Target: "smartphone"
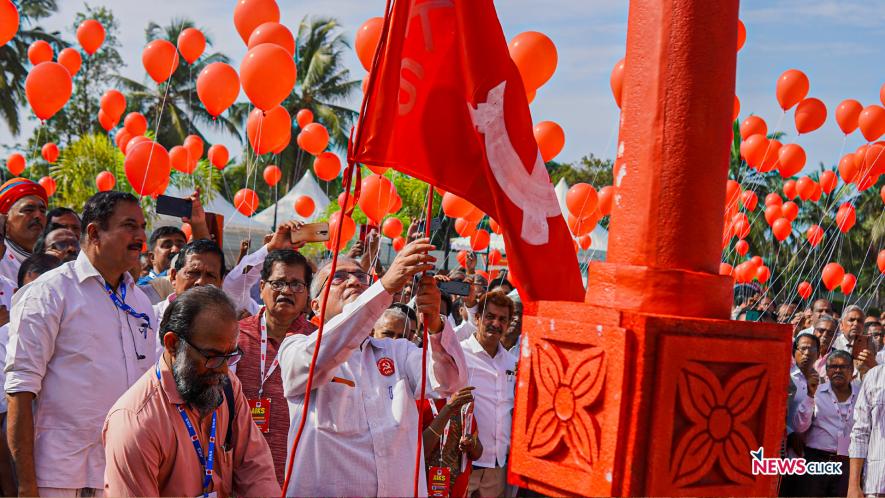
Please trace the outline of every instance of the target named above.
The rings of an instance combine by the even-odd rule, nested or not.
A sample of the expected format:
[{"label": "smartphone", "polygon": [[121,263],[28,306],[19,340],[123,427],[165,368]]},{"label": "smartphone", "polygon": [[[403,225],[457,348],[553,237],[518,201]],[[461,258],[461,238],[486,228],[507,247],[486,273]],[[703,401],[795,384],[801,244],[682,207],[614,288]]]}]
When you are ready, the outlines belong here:
[{"label": "smartphone", "polygon": [[864,334],[858,334],[856,337],[852,346],[852,358],[857,359],[859,354],[863,351],[868,348],[870,335]]},{"label": "smartphone", "polygon": [[759,310],[746,310],[745,313],[746,321],[759,321],[759,320],[763,313]]},{"label": "smartphone", "polygon": [[159,214],[169,215],[177,218],[190,217],[192,214],[192,200],[179,198],[163,195],[158,195],[156,202],[156,212]]},{"label": "smartphone", "polygon": [[468,296],[470,292],[471,283],[456,281],[445,281],[437,283],[440,291],[450,295]]},{"label": "smartphone", "polygon": [[326,222],[318,222],[320,223],[304,224],[300,230],[291,231],[290,237],[293,243],[302,242],[323,242],[329,240],[329,224]]}]

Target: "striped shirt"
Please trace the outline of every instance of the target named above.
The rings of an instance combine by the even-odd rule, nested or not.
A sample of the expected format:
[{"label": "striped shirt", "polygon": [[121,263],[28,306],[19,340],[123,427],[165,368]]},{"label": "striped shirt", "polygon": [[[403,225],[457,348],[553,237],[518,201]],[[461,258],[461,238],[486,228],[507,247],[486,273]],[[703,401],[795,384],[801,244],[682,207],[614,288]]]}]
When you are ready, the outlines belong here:
[{"label": "striped shirt", "polygon": [[865,377],[855,406],[854,415],[854,423],[851,433],[849,452],[851,458],[866,458],[866,469],[863,490],[865,494],[885,494],[885,367],[877,366],[870,370]]}]

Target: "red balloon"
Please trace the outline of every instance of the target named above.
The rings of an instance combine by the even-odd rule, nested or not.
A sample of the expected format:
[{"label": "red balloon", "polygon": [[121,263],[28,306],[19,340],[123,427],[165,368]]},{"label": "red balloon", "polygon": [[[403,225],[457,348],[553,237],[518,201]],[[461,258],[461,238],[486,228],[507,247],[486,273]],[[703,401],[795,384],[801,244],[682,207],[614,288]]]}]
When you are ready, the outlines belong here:
[{"label": "red balloon", "polygon": [[17,153],[13,153],[8,156],[6,163],[7,170],[14,176],[18,176],[22,174],[26,166],[25,157],[21,154]]},{"label": "red balloon", "polygon": [[837,227],[842,233],[846,233],[856,224],[856,212],[854,206],[847,202],[842,204],[837,212],[836,219]]},{"label": "red balloon", "polygon": [[341,226],[340,233],[340,243],[336,250],[341,251],[354,236],[356,229],[356,225],[352,218],[341,211],[334,212],[329,220],[329,231],[330,237],[326,244],[327,248],[332,248],[335,241],[338,236],[339,226]]},{"label": "red balloon", "polygon": [[397,218],[392,217],[387,219],[386,219],[382,225],[382,233],[389,238],[393,239],[401,235],[403,229],[403,225],[401,221]]},{"label": "red balloon", "polygon": [[555,158],[561,151],[565,142],[565,138],[563,130],[557,123],[550,121],[543,121],[538,123],[534,127],[534,136],[541,155],[544,162],[548,162]]},{"label": "red balloon", "polygon": [[852,293],[855,288],[857,281],[856,276],[850,273],[845,273],[840,283],[840,287],[843,294],[847,295]]},{"label": "red balloon", "polygon": [[72,76],[76,75],[80,68],[82,63],[82,57],[78,51],[70,47],[60,50],[58,57],[58,62],[66,68]]},{"label": "red balloon", "polygon": [[340,174],[341,168],[340,160],[337,155],[331,152],[324,152],[319,155],[316,158],[313,165],[316,176],[321,179],[327,181],[334,180]]},{"label": "red balloon", "polygon": [[264,180],[270,187],[274,187],[281,180],[282,176],[282,172],[278,166],[274,165],[268,165],[263,172],[263,176]]},{"label": "red balloon", "polygon": [[243,188],[236,192],[234,199],[235,208],[242,214],[248,217],[252,216],[259,206],[259,198],[256,192],[247,188]]},{"label": "red balloon", "polygon": [[280,18],[280,12],[275,0],[238,0],[237,4],[234,10],[234,24],[244,43],[248,44],[249,37],[255,28],[266,22],[279,22]]},{"label": "red balloon", "polygon": [[577,237],[591,233],[595,227],[596,222],[592,217],[584,218],[577,218],[570,214],[568,216],[567,223],[574,236]]},{"label": "red balloon", "polygon": [[337,199],[337,203],[343,211],[348,212],[352,210],[355,204],[354,196],[343,190],[339,195]]},{"label": "red balloon", "polygon": [[171,168],[169,154],[163,146],[153,141],[143,141],[127,149],[124,165],[125,172],[128,180],[133,189],[140,195],[153,195],[162,191],[168,183]]},{"label": "red balloon", "polygon": [[739,217],[735,220],[733,220],[733,229],[734,235],[740,239],[744,239],[749,236],[751,228],[749,221],[744,213],[739,213]]},{"label": "red balloon", "polygon": [[41,150],[41,155],[48,163],[53,164],[57,161],[59,155],[59,151],[58,146],[54,143],[49,142],[44,145]]},{"label": "red balloon", "polygon": [[115,122],[119,121],[125,111],[126,105],[126,98],[120,91],[113,89],[109,89],[102,95],[100,102],[100,108],[110,118]]},{"label": "red balloon", "polygon": [[740,133],[742,140],[746,140],[750,137],[757,134],[762,136],[764,139],[767,135],[767,125],[764,120],[758,116],[752,115],[747,117],[740,126]]},{"label": "red balloon", "polygon": [[190,153],[190,160],[193,162],[197,162],[202,158],[204,147],[204,143],[202,139],[197,135],[190,135],[185,138],[183,145]]},{"label": "red balloon", "polygon": [[315,204],[312,198],[306,195],[302,195],[297,198],[294,205],[294,208],[297,214],[303,218],[307,218],[311,216],[315,209]]},{"label": "red balloon", "polygon": [[[172,168],[183,173],[190,174],[194,172],[190,167],[191,162],[188,149],[181,145],[172,147],[169,151],[170,164]],[[193,164],[196,165],[195,161]]]},{"label": "red balloon", "polygon": [[27,99],[37,117],[44,121],[50,118],[66,104],[70,98],[72,91],[72,77],[66,68],[60,64],[53,62],[44,62],[33,68],[29,73],[25,82],[25,90]]},{"label": "red balloon", "polygon": [[725,275],[730,275],[733,273],[733,269],[732,265],[729,264],[721,261],[720,265],[719,274],[724,276]]},{"label": "red balloon", "polygon": [[402,249],[405,245],[405,240],[403,237],[399,236],[393,239],[391,244],[394,250],[394,251],[398,252],[402,250]]},{"label": "red balloon", "polygon": [[745,240],[741,239],[735,243],[735,251],[741,256],[746,255],[749,250],[749,244]]},{"label": "red balloon", "polygon": [[791,221],[786,218],[780,218],[775,220],[771,228],[774,236],[780,243],[787,239],[790,235],[792,231]]},{"label": "red balloon", "polygon": [[[493,249],[488,253],[487,260],[488,266],[499,266],[502,260],[502,256],[499,250]],[[589,248],[589,243],[588,246]]]},{"label": "red balloon", "polygon": [[820,128],[826,120],[827,114],[827,110],[825,104],[820,100],[816,98],[808,98],[799,102],[795,112],[794,119],[797,130],[799,134],[811,132]]},{"label": "red balloon", "polygon": [[815,224],[815,225],[810,226],[806,232],[806,237],[812,247],[816,247],[822,240],[824,235],[824,232],[820,226]]},{"label": "red balloon", "polygon": [[240,91],[240,81],[235,69],[229,65],[221,62],[215,62],[205,66],[197,77],[196,88],[198,97],[210,115],[216,117],[230,107],[238,98]]},{"label": "red balloon", "polygon": [[782,215],[791,222],[795,220],[798,214],[799,208],[797,204],[791,201],[786,201],[781,207]]},{"label": "red balloon", "polygon": [[756,271],[755,277],[759,282],[763,284],[767,282],[771,274],[770,269],[766,266],[760,266]]},{"label": "red balloon", "polygon": [[810,201],[814,202],[818,202],[823,194],[823,190],[820,184],[818,183],[814,183],[814,191],[811,197],[810,196]]},{"label": "red balloon", "polygon": [[159,39],[149,42],[142,51],[142,62],[147,72],[154,81],[159,84],[167,80],[175,71],[178,67],[179,63],[179,58],[177,49],[172,43],[166,40]]},{"label": "red balloon", "polygon": [[277,106],[264,113],[259,109],[253,109],[247,120],[247,135],[252,148],[259,154],[264,154],[272,151],[285,142],[288,132],[291,128],[291,118],[287,110],[281,106]]},{"label": "red balloon", "polygon": [[761,134],[754,134],[749,137],[740,144],[740,155],[751,167],[758,168],[762,165],[764,157],[765,158],[772,153],[768,150],[771,142]]},{"label": "red balloon", "polygon": [[[298,123],[298,127],[302,129],[313,122],[314,118],[313,112],[309,109],[302,109],[297,112],[296,117],[296,122]],[[378,174],[384,174],[382,172]]]},{"label": "red balloon", "polygon": [[489,245],[490,239],[490,235],[486,230],[482,229],[478,229],[470,238],[470,244],[472,249],[477,252],[485,250]]},{"label": "red balloon", "polygon": [[838,181],[838,176],[832,171],[829,170],[822,172],[819,179],[819,183],[822,189],[823,193],[830,194],[834,190],[837,185]]},{"label": "red balloon", "polygon": [[732,120],[734,121],[738,119],[740,111],[740,102],[739,98],[735,95],[734,99],[733,108],[733,116]]},{"label": "red balloon", "polygon": [[361,63],[366,71],[370,71],[372,66],[373,58],[381,36],[384,22],[382,17],[373,17],[365,22],[357,31],[354,42],[354,47]]},{"label": "red balloon", "polygon": [[327,130],[322,124],[314,122],[309,124],[303,128],[299,135],[298,142],[302,149],[313,155],[318,155],[325,151],[329,141],[329,135]]},{"label": "red balloon", "polygon": [[593,187],[586,183],[578,183],[569,188],[566,198],[566,204],[570,213],[579,218],[588,216],[592,214],[596,211],[598,202],[598,197],[597,193]]},{"label": "red balloon", "polygon": [[216,168],[222,171],[229,161],[229,153],[227,148],[221,144],[215,144],[210,147],[208,151],[208,158],[211,164]]},{"label": "red balloon", "polygon": [[103,171],[97,175],[95,180],[98,191],[102,192],[112,190],[116,184],[116,180],[113,174],[107,171]]},{"label": "red balloon", "polygon": [[877,140],[885,134],[885,107],[874,105],[869,105],[860,114],[858,118],[858,125],[864,137],[870,142]]},{"label": "red balloon", "polygon": [[878,253],[877,260],[877,265],[881,273],[885,274],[885,248]]},{"label": "red balloon", "polygon": [[49,176],[44,176],[39,179],[38,183],[43,187],[46,192],[47,196],[51,197],[56,191],[57,185],[54,179]]},{"label": "red balloon", "polygon": [[824,266],[822,273],[821,280],[828,291],[831,291],[837,287],[841,282],[845,274],[843,267],[838,263],[832,262]]},{"label": "red balloon", "polygon": [[147,130],[147,120],[141,113],[135,112],[131,112],[124,118],[124,128],[133,136],[139,136],[144,135]]},{"label": "red balloon", "polygon": [[812,293],[812,286],[806,281],[804,281],[799,284],[797,288],[797,292],[802,298],[806,300],[810,298]]},{"label": "red balloon", "polygon": [[115,143],[120,150],[125,154],[126,152],[126,147],[129,141],[132,137],[131,133],[124,129],[117,131],[114,138]]},{"label": "red balloon", "polygon": [[90,55],[94,54],[101,46],[105,38],[105,30],[99,21],[92,19],[82,21],[77,30],[76,35],[79,43],[86,53]]},{"label": "red balloon", "polygon": [[18,11],[14,3],[9,0],[0,1],[0,46],[4,45],[7,43],[14,37],[18,30],[20,20]]},{"label": "red balloon", "polygon": [[778,78],[776,88],[776,97],[782,108],[786,111],[794,106],[807,96],[809,88],[809,81],[806,75],[800,71],[795,69],[791,69],[786,71]]},{"label": "red balloon", "polygon": [[621,108],[623,83],[625,64],[625,59],[623,58],[617,62],[612,70],[610,77],[610,84],[613,96],[618,107]]},{"label": "red balloon", "polygon": [[454,225],[455,231],[462,237],[470,237],[475,233],[477,229],[476,224],[470,221],[463,218],[456,218]]},{"label": "red balloon", "polygon": [[855,131],[858,127],[858,120],[863,108],[862,104],[858,101],[853,99],[846,99],[840,103],[836,110],[836,121],[843,133],[847,135]]},{"label": "red balloon", "polygon": [[177,47],[185,61],[192,65],[203,53],[206,46],[206,39],[203,33],[199,30],[195,28],[185,28],[179,35],[177,41]]},{"label": "red balloon", "polygon": [[786,180],[783,185],[783,190],[784,194],[787,199],[794,199],[798,196],[797,186],[797,182],[794,180]]},{"label": "red balloon", "polygon": [[391,204],[391,199],[396,190],[394,185],[388,178],[378,175],[370,175],[362,180],[361,189],[361,193],[358,202],[359,206],[373,224],[378,225],[385,215],[386,215]]},{"label": "red balloon", "polygon": [[772,192],[767,195],[765,199],[765,203],[766,207],[774,204],[779,206],[783,204],[783,199],[776,193]]},{"label": "red balloon", "polygon": [[555,72],[558,61],[557,49],[551,39],[541,32],[528,31],[519,34],[511,40],[508,47],[511,58],[519,71],[527,92],[538,89],[548,81]]},{"label": "red balloon", "polygon": [[291,93],[296,81],[297,71],[293,58],[286,50],[276,44],[264,43],[250,48],[240,66],[240,80],[244,91],[251,102],[260,109],[266,111],[276,107],[286,99]]},{"label": "red balloon", "polygon": [[758,198],[756,194],[751,190],[745,190],[741,195],[741,203],[744,208],[748,211],[754,211],[758,204]]},{"label": "red balloon", "polygon": [[885,173],[885,145],[880,145],[880,143],[875,143],[866,147],[863,154],[863,167],[862,171],[869,175],[877,176]]},{"label": "red balloon", "polygon": [[263,43],[270,43],[279,46],[288,52],[292,58],[295,54],[295,40],[290,30],[285,26],[277,22],[266,22],[260,25],[253,30],[249,38],[247,45],[249,49],[254,47]]},{"label": "red balloon", "polygon": [[30,63],[34,66],[36,66],[43,62],[47,62],[52,61],[54,54],[54,50],[48,42],[41,40],[35,40],[29,47],[27,53]]},{"label": "red balloon", "polygon": [[781,148],[777,156],[780,165],[779,172],[783,178],[788,178],[798,173],[804,168],[806,161],[806,155],[804,150],[799,144],[787,144]]},{"label": "red balloon", "polygon": [[614,193],[614,186],[606,186],[599,190],[598,195],[598,203],[599,211],[602,216],[607,216],[611,214],[613,197]]},{"label": "red balloon", "polygon": [[795,182],[795,189],[799,196],[804,202],[810,199],[814,193],[815,189],[815,182],[811,178],[807,176],[802,176],[799,180]]},{"label": "red balloon", "polygon": [[738,32],[737,51],[740,51],[744,45],[746,40],[746,29],[744,23],[738,18]]},{"label": "red balloon", "polygon": [[859,166],[854,160],[854,154],[850,153],[841,158],[838,167],[839,175],[845,183],[852,183],[858,175]]},{"label": "red balloon", "polygon": [[443,195],[442,204],[443,213],[452,218],[462,218],[466,216],[476,209],[475,206],[468,201],[450,192]]}]

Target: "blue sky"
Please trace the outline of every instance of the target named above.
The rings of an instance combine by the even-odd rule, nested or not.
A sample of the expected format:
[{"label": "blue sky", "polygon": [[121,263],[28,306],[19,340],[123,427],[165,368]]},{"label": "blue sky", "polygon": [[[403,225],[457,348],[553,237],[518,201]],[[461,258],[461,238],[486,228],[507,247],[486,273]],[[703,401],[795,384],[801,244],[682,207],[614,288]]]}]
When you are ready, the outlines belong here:
[{"label": "blue sky", "polygon": [[[772,131],[783,116],[774,96],[775,80],[785,69],[796,68],[805,72],[811,80],[810,95],[824,100],[830,112],[826,124],[819,130],[798,140],[808,153],[809,164],[837,162],[843,139],[831,113],[842,99],[854,98],[866,105],[878,102],[879,89],[885,81],[885,10],[880,0],[745,0],[741,6],[741,17],[747,28],[747,42],[738,57],[737,93],[742,103],[742,117],[752,112],[765,118]],[[628,6],[627,0],[501,0],[495,3],[508,40],[524,30],[544,31],[558,46],[559,58],[557,73],[538,93],[531,110],[535,121],[550,120],[557,122],[565,129],[566,145],[558,160],[572,162],[589,153],[612,158],[618,113],[608,85],[611,67],[624,55]],[[136,79],[146,79],[140,58],[144,42],[144,28],[150,20],[164,24],[174,17],[190,17],[215,41],[215,49],[227,54],[237,63],[246,51],[232,24],[233,0],[92,0],[90,4],[112,7],[121,24],[121,53],[127,65],[123,74]],[[385,0],[278,0],[282,11],[282,22],[294,28],[304,15],[337,16],[350,37],[366,19],[382,14]],[[71,41],[75,34],[67,31],[75,12],[84,5],[78,0],[59,0],[60,12],[42,24],[49,29],[62,29]],[[365,74],[354,53],[349,53],[346,61],[355,79]],[[796,141],[791,112],[782,121],[781,129],[789,133],[784,142]],[[10,146],[16,142],[4,124],[0,124],[0,144]],[[852,150],[863,142],[858,131],[847,139],[846,150]],[[210,132],[208,137],[233,147],[236,141]]]}]

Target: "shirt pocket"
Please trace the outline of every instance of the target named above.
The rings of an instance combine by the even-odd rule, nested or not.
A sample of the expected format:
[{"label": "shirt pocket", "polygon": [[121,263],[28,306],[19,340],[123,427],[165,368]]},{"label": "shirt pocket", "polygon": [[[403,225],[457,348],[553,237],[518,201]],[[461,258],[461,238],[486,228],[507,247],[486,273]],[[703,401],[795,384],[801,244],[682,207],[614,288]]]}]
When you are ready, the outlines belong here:
[{"label": "shirt pocket", "polygon": [[342,435],[350,435],[363,432],[367,425],[365,418],[365,412],[358,389],[342,383],[332,382],[317,390],[316,409],[317,420],[316,422],[318,429]]},{"label": "shirt pocket", "polygon": [[[233,456],[234,450],[229,451],[225,451],[223,446],[216,446],[214,458],[215,457],[213,473],[213,488],[219,497],[229,496],[233,496]],[[203,475],[201,473],[200,478],[202,484]]]}]

